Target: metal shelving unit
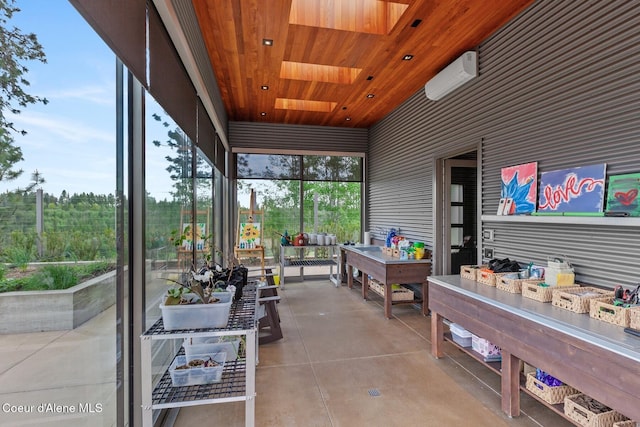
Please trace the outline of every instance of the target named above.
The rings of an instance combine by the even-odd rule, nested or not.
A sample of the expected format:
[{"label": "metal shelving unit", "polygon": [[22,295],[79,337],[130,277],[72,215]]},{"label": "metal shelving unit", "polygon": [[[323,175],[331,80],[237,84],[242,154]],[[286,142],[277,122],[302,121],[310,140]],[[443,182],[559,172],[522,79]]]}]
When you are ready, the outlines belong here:
[{"label": "metal shelving unit", "polygon": [[[257,303],[256,288],[254,284],[249,284],[243,290],[243,297],[232,304],[226,328],[219,328],[166,331],[161,318],[141,336],[143,426],[153,427],[153,410],[180,407],[241,401],[245,401],[245,425],[251,427],[255,426],[255,371],[258,360],[257,329]],[[212,384],[181,387],[173,387],[168,368],[154,387],[152,383],[152,342],[156,340],[179,339],[199,337],[215,337],[217,336],[246,336],[245,358],[225,363],[221,382]],[[176,356],[184,353],[182,348]]]},{"label": "metal shelving unit", "polygon": [[[336,259],[336,251],[337,245],[318,245],[296,246],[286,246],[280,245],[280,285],[283,290],[284,288],[284,267],[291,266],[299,267],[301,280],[304,280],[304,267],[321,266],[330,266],[329,277],[333,282],[334,278],[333,269],[334,266],[338,267],[338,263]],[[306,258],[305,250],[312,249],[319,249],[322,248],[326,248],[328,252],[326,257],[318,258]],[[292,258],[286,259],[285,253],[287,249],[293,249],[299,253]]]}]

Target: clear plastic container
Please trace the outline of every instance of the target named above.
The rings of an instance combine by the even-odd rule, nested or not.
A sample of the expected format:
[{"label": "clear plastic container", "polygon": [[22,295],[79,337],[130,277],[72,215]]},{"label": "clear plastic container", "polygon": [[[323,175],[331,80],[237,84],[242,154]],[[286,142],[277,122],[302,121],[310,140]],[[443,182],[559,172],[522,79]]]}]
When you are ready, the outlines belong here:
[{"label": "clear plastic container", "polygon": [[185,338],[183,345],[187,357],[197,354],[208,354],[222,352],[226,352],[226,360],[236,360],[238,357],[238,353],[241,340],[237,339],[226,341],[221,341],[219,337],[211,337],[204,340],[198,340],[190,338]]},{"label": "clear plastic container", "polygon": [[216,292],[216,297],[220,299],[218,303],[208,304],[172,305],[165,306],[164,303],[160,304],[164,327],[165,330],[197,329],[212,328],[223,328],[227,326],[228,319],[233,295],[231,292]]},{"label": "clear plastic container", "polygon": [[[172,381],[172,386],[176,387],[197,385],[210,384],[221,381],[227,354],[221,351],[220,353],[185,356],[176,356],[169,369],[170,374]],[[211,359],[215,361],[217,365],[210,367],[191,367],[187,369],[176,369],[179,367],[187,364],[195,359],[207,360]]]},{"label": "clear plastic container", "polygon": [[451,330],[453,340],[458,344],[463,347],[472,347],[472,334],[468,331],[457,324],[453,323],[450,326],[450,332]]}]

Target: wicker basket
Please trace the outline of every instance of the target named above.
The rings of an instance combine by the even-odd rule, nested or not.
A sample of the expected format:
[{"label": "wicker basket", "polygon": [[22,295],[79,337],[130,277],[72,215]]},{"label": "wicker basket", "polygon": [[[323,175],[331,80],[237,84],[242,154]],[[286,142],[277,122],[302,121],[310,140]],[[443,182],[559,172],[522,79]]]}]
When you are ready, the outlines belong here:
[{"label": "wicker basket", "polygon": [[508,273],[494,273],[490,270],[486,269],[480,269],[477,274],[476,281],[483,284],[490,286],[495,287],[497,282],[497,278]]},{"label": "wicker basket", "polygon": [[552,295],[553,287],[545,286],[538,286],[541,282],[537,280],[524,280],[521,286],[521,290],[523,297],[531,299],[545,303],[552,302]]},{"label": "wicker basket", "polygon": [[480,268],[486,268],[486,265],[481,266],[471,265],[463,265],[460,270],[460,274],[461,278],[473,280],[475,281],[480,270]]},{"label": "wicker basket", "polygon": [[537,283],[541,283],[544,281],[540,280],[523,279],[515,278],[509,278],[507,275],[497,277],[496,281],[496,285],[497,289],[516,294],[522,293],[522,285],[525,281]]},{"label": "wicker basket", "polygon": [[[414,292],[407,288],[401,286],[399,289],[392,290],[392,301],[414,301]],[[385,286],[379,282],[374,280],[369,280],[369,288],[380,296],[384,297],[385,291]]]},{"label": "wicker basket", "polygon": [[634,307],[629,309],[630,320],[630,324],[629,327],[633,329],[640,330],[640,306],[636,307]]},{"label": "wicker basket", "polygon": [[622,421],[626,419],[623,415],[613,410],[601,413],[595,413],[572,400],[584,394],[576,394],[565,397],[564,402],[564,412],[566,416],[580,425],[588,427],[612,427],[615,422]]},{"label": "wicker basket", "polygon": [[613,305],[614,298],[608,298],[595,298],[590,301],[590,317],[597,319],[623,327],[630,327],[630,308]]},{"label": "wicker basket", "polygon": [[572,387],[567,385],[557,386],[550,386],[538,380],[534,373],[527,373],[526,385],[526,389],[544,401],[551,404],[559,404],[563,403],[566,396],[577,394],[579,392]]},{"label": "wicker basket", "polygon": [[615,292],[587,286],[586,287],[572,287],[568,288],[560,287],[561,288],[555,287],[553,291],[552,305],[578,313],[588,313],[590,309],[590,300],[596,298],[613,297]]},{"label": "wicker basket", "polygon": [[640,423],[639,425],[636,421],[628,420],[627,421],[623,421],[615,422],[613,425],[613,427],[640,427]]}]

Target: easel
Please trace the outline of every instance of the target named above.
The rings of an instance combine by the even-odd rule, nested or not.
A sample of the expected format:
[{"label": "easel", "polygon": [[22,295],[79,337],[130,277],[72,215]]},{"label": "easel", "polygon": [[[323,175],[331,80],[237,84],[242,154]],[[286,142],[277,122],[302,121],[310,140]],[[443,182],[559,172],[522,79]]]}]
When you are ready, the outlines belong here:
[{"label": "easel", "polygon": [[[262,244],[263,233],[264,211],[256,209],[256,196],[254,190],[251,188],[250,199],[250,206],[249,210],[239,210],[236,231],[236,235],[239,239],[234,247],[234,256],[239,261],[243,258],[256,257],[260,257],[261,267],[261,277],[265,278],[265,266],[264,247]],[[259,232],[260,243],[258,244],[241,247],[240,233],[242,232],[240,224],[253,223],[257,221],[260,221]],[[244,221],[241,218],[246,217]]]}]

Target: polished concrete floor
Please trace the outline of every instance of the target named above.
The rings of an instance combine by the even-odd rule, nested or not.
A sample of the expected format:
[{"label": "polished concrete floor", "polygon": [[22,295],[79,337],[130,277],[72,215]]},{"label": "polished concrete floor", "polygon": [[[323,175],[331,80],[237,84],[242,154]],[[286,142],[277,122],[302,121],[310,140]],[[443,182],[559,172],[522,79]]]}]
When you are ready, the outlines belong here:
[{"label": "polished concrete floor", "polygon": [[[301,426],[305,427],[414,426],[543,426],[560,427],[572,425],[523,393],[521,402],[522,416],[510,418],[500,410],[500,381],[499,376],[446,342],[446,357],[434,359],[430,352],[430,334],[429,319],[412,306],[393,306],[393,319],[384,319],[381,298],[362,301],[359,288],[335,287],[327,280],[307,280],[303,282],[287,282],[286,289],[280,291],[281,300],[279,307],[284,339],[260,346],[256,383],[257,392],[255,425],[261,427]],[[172,422],[179,427],[207,425],[226,426],[244,426],[244,402],[181,408]]]}]

